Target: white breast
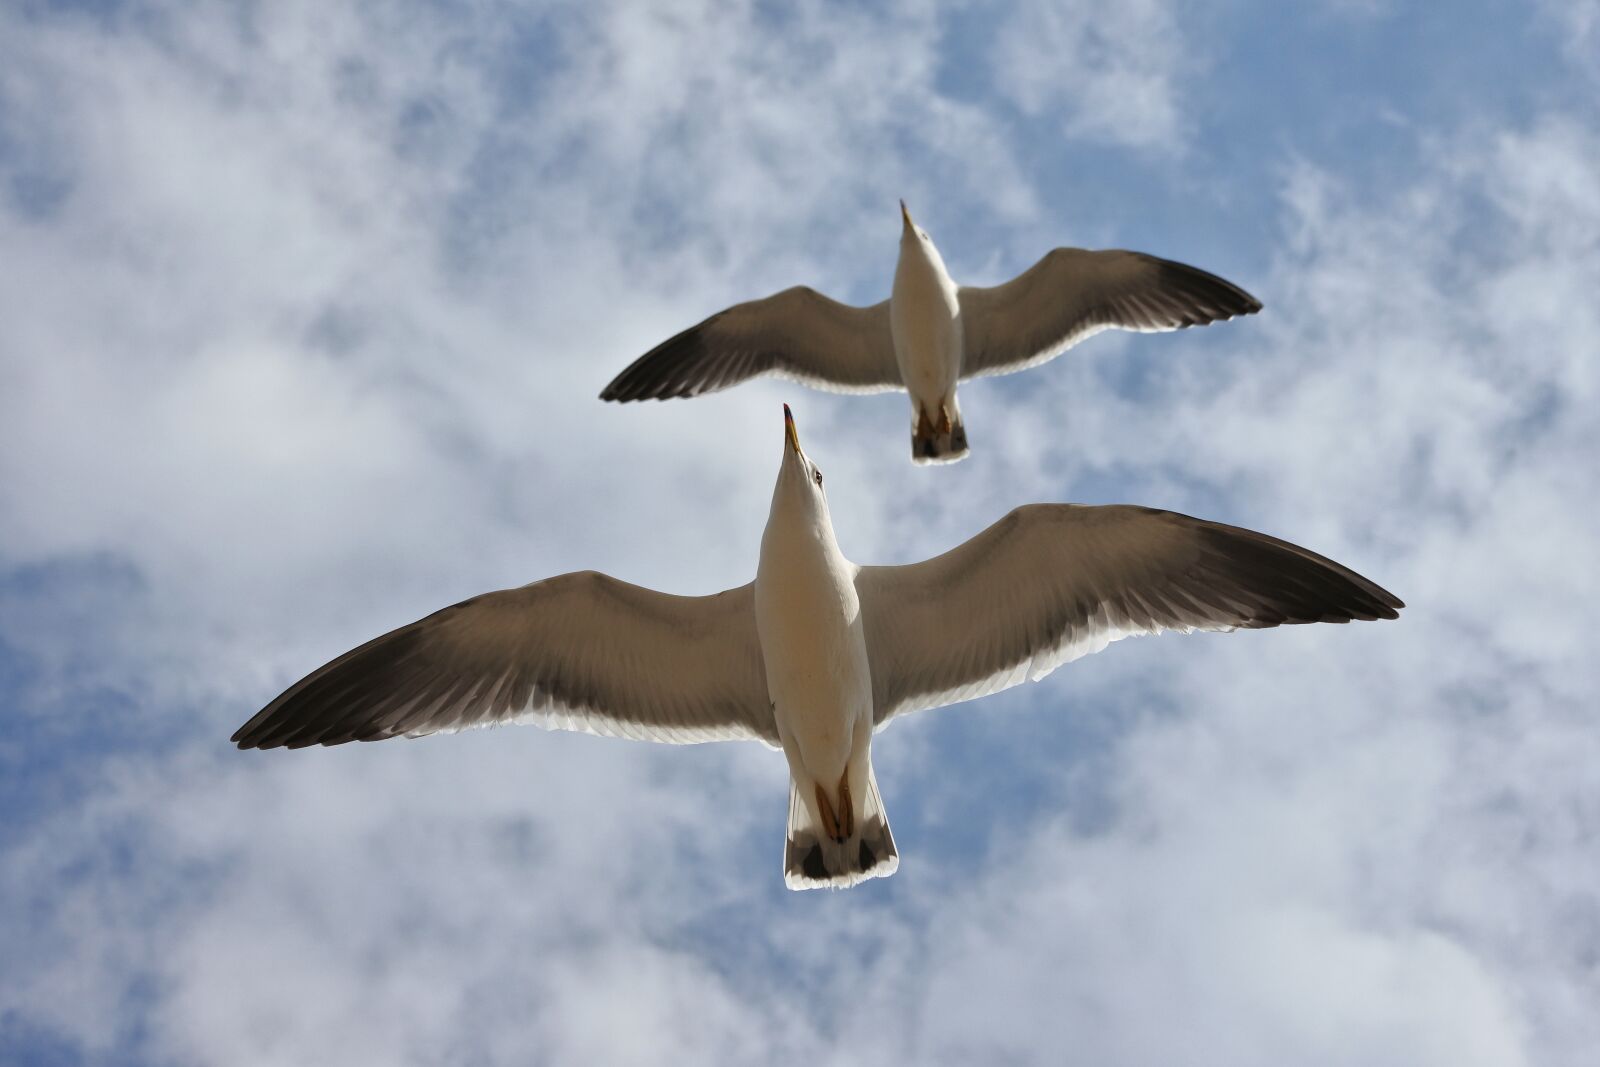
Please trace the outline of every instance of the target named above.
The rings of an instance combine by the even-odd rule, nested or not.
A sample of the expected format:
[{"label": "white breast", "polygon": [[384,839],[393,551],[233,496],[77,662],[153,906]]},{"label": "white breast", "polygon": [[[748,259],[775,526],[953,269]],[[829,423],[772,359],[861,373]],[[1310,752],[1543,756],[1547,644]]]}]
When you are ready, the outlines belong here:
[{"label": "white breast", "polygon": [[765,538],[755,591],[756,620],[775,717],[786,748],[792,742],[809,772],[819,781],[838,782],[849,757],[858,720],[871,718],[871,683],[859,605],[853,581],[855,568],[836,551],[819,553],[817,544],[788,543],[787,537]]},{"label": "white breast", "polygon": [[935,402],[950,391],[959,376],[962,352],[962,336],[957,288],[940,263],[915,249],[903,250],[896,271],[890,306],[891,329],[897,362],[908,391],[923,401]]}]

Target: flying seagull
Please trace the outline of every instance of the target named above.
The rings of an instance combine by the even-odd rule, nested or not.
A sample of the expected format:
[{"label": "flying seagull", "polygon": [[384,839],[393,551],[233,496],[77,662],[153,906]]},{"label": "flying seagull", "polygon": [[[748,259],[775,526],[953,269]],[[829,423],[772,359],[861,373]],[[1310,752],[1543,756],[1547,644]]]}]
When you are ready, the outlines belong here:
[{"label": "flying seagull", "polygon": [[869,758],[873,733],[898,714],[967,700],[1032,680],[1125,636],[1395,618],[1402,601],[1338,563],[1268,535],[1144,507],[1043,504],[1020,507],[958,548],[920,563],[862,567],[846,559],[836,541],[821,472],[803,451],[787,405],[784,447],[754,582],[710,596],[684,597],[649,590],[588,570],[466,600],[366,643],[299,680],[241,727],[232,739],[241,748],[291,748],[422,735],[511,722],[670,743],[755,739],[785,752],[791,779],[783,873],[791,889],[848,885],[895,872],[899,858]]},{"label": "flying seagull", "polygon": [[622,402],[699,396],[760,375],[776,375],[828,390],[848,392],[908,391],[911,401],[913,463],[956,462],[968,454],[967,437],[956,393],[958,380],[1015,372],[1046,362],[1080,341],[1105,329],[1164,332],[1255,313],[1263,306],[1252,295],[1221,278],[1191,266],[1132,251],[1057,248],[1015,279],[995,287],[957,286],[926,231],[917,226],[901,200],[903,224],[898,261],[890,299],[868,307],[846,306],[802,285],[729,308],[659,344],[620,373],[600,394],[602,400]]}]

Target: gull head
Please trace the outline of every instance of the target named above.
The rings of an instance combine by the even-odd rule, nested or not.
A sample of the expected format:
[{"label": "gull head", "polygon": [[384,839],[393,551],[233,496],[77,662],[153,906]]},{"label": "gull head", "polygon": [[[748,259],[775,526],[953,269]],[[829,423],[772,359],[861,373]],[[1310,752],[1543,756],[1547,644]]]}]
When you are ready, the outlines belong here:
[{"label": "gull head", "polygon": [[940,276],[947,276],[947,270],[939,252],[926,231],[916,224],[902,198],[900,202],[903,223],[900,245],[900,259],[902,266],[909,260],[935,265]]},{"label": "gull head", "polygon": [[900,199],[899,203],[902,216],[902,244],[913,244],[921,242],[931,243],[926,231],[917,226],[910,213],[904,200]]},{"label": "gull head", "polygon": [[801,446],[795,421],[786,403],[783,408],[784,422],[783,456],[774,491],[768,525],[769,531],[777,528],[798,531],[811,531],[810,536],[818,536],[825,530],[827,540],[832,541],[831,520],[823,487],[823,473],[806,454]]}]

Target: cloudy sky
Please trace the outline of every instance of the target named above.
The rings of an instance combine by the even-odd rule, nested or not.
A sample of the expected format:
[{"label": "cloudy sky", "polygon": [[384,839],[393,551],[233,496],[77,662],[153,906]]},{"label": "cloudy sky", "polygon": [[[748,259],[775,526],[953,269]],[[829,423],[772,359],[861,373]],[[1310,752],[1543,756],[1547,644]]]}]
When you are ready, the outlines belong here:
[{"label": "cloudy sky", "polygon": [[[1595,2],[980,4],[691,3],[16,2],[0,6],[0,1057],[27,1064],[950,1063],[1580,1065],[1600,1043],[1600,734],[1591,651],[1600,483],[1600,5]],[[709,593],[750,579],[781,448],[783,400],[824,470],[844,551],[866,563],[919,559],[963,540],[1017,504],[1041,500],[1148,503],[1265,530],[1326,552],[1392,589],[1411,605],[1399,623],[1128,641],[1003,697],[897,721],[873,751],[903,859],[898,875],[843,893],[788,893],[779,872],[787,784],[782,756],[755,746],[656,747],[520,728],[308,752],[234,752],[228,734],[288,682],[365,638],[475,593],[588,566],[676,593]],[[1056,244],[1139,248],[1223,273],[1266,302],[1260,317],[1173,336],[1102,335],[1043,370],[962,390],[974,458],[954,468],[912,468],[903,398],[839,398],[767,381],[691,403],[617,407],[593,399],[613,373],[656,341],[729,303],[801,282],[864,304],[887,294],[902,196],[966,283],[1008,278]]]}]

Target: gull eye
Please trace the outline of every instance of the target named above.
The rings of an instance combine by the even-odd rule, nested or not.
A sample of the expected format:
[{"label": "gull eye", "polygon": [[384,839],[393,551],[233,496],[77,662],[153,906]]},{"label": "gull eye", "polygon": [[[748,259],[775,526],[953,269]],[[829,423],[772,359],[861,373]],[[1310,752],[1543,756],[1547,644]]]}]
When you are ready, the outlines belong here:
[{"label": "gull eye", "polygon": [[823,476],[820,469],[814,469],[813,475],[815,483],[818,487],[821,487],[823,483]]}]

